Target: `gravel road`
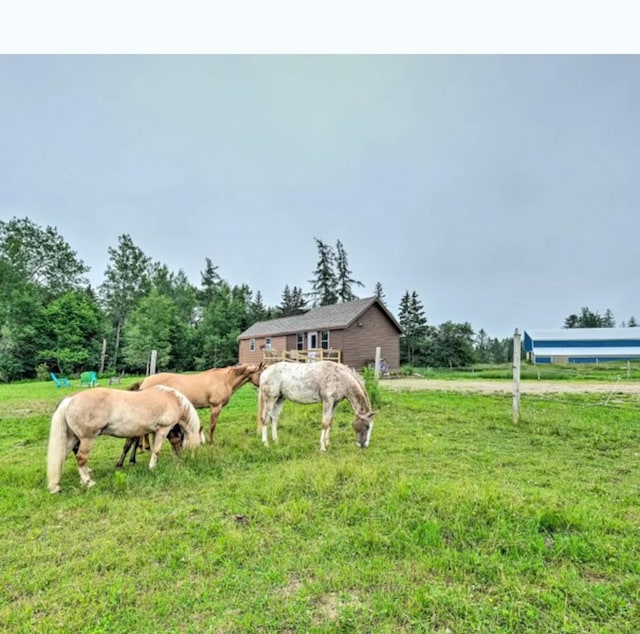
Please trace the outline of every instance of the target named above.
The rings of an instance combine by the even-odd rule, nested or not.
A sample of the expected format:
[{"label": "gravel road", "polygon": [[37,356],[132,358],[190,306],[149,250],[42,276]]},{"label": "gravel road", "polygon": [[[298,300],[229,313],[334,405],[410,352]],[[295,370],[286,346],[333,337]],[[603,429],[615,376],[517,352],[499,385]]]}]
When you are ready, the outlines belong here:
[{"label": "gravel road", "polygon": [[[380,381],[380,385],[383,389],[398,390],[438,390],[447,391],[493,393],[513,393],[513,382],[509,380],[479,380],[467,379],[451,380],[429,379],[414,377],[395,379],[384,379]],[[567,393],[608,393],[612,392],[635,394],[640,395],[640,381],[597,382],[522,380],[520,384],[520,392],[524,394]]]}]

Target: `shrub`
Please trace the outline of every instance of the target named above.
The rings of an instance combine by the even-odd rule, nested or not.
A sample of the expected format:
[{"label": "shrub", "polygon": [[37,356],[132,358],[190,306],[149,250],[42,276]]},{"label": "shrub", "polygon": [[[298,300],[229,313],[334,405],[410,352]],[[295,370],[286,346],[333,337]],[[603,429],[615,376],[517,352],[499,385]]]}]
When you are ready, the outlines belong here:
[{"label": "shrub", "polygon": [[45,363],[37,365],[36,372],[36,376],[39,381],[46,381],[50,379],[49,368]]},{"label": "shrub", "polygon": [[367,393],[372,407],[375,408],[379,406],[381,401],[380,389],[377,381],[375,377],[375,370],[370,367],[364,367],[362,370],[362,375]]}]

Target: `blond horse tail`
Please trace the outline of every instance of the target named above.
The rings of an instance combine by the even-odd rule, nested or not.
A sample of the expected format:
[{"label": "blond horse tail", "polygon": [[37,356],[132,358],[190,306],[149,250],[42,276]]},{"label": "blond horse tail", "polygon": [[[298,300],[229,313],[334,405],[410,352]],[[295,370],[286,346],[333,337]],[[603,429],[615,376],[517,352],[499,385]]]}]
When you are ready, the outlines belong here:
[{"label": "blond horse tail", "polygon": [[257,434],[261,434],[263,422],[263,402],[262,393],[260,389],[258,391],[258,403],[257,426]]},{"label": "blond horse tail", "polygon": [[48,488],[51,493],[57,493],[61,490],[59,484],[61,477],[63,467],[67,454],[67,432],[66,411],[70,402],[69,396],[60,402],[54,412],[51,420],[47,456],[47,472]]},{"label": "blond horse tail", "polygon": [[170,393],[177,399],[180,409],[181,421],[185,434],[184,444],[188,448],[193,449],[204,443],[204,437],[202,432],[200,419],[196,409],[183,393],[174,388],[162,385],[156,385],[152,388],[162,391]]},{"label": "blond horse tail", "polygon": [[191,432],[190,437],[186,444],[188,448],[194,448],[205,443],[205,438],[201,428],[201,423],[197,411],[190,401],[181,393],[177,391],[177,395],[183,407],[183,415]]}]

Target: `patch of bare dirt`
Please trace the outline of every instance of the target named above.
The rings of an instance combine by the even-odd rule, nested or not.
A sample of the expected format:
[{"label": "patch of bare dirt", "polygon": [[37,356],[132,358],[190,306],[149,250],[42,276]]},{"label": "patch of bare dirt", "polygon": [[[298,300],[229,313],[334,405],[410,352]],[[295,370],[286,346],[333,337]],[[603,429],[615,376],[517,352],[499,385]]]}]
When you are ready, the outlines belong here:
[{"label": "patch of bare dirt", "polygon": [[[453,380],[431,379],[416,377],[399,378],[380,381],[380,386],[386,389],[395,390],[431,390],[490,393],[513,393],[513,382],[502,380],[481,380],[465,379]],[[521,380],[520,385],[520,392],[524,394],[567,393],[607,393],[614,392],[640,395],[640,383],[636,381],[602,382],[541,381],[537,380]]]}]

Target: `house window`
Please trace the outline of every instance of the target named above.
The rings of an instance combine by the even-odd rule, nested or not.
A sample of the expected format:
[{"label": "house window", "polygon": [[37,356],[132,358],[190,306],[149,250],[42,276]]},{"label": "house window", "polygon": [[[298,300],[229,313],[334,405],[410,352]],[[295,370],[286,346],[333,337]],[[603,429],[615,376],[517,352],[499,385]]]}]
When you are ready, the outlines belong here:
[{"label": "house window", "polygon": [[265,340],[265,349],[267,350],[271,350],[271,345],[272,341],[270,337],[267,337]]},{"label": "house window", "polygon": [[325,349],[329,349],[329,331],[322,331],[321,334],[321,348],[327,350]]},{"label": "house window", "polygon": [[302,333],[297,333],[296,339],[296,344],[297,350],[304,350],[304,334]]},{"label": "house window", "polygon": [[249,348],[250,352],[254,352],[256,348],[256,342],[255,338],[251,338],[249,342]]}]

